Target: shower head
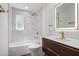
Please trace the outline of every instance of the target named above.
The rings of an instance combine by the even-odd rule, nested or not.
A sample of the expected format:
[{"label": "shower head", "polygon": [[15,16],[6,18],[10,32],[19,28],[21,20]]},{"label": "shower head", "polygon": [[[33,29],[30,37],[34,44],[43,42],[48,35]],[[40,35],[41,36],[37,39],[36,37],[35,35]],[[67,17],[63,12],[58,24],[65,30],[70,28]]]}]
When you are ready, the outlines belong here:
[{"label": "shower head", "polygon": [[39,14],[34,13],[33,12],[31,16],[34,16]]}]

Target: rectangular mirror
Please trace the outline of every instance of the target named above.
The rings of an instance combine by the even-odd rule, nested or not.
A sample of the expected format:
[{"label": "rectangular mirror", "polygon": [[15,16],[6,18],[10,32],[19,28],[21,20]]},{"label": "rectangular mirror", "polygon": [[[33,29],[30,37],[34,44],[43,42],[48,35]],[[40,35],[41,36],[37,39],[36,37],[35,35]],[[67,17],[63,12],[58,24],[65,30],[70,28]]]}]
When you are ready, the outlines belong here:
[{"label": "rectangular mirror", "polygon": [[58,4],[55,9],[55,28],[58,29],[66,29],[64,30],[69,29],[77,29],[77,3],[61,3],[63,4]]}]

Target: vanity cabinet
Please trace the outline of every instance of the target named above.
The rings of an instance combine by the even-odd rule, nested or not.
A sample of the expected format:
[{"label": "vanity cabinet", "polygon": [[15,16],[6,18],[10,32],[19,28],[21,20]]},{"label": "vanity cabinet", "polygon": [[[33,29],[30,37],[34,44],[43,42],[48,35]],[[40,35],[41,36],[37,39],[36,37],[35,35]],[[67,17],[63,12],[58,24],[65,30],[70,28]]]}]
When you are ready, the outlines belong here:
[{"label": "vanity cabinet", "polygon": [[42,38],[42,49],[46,56],[79,56],[79,49],[66,45],[58,42],[56,42],[52,40],[46,38]]}]

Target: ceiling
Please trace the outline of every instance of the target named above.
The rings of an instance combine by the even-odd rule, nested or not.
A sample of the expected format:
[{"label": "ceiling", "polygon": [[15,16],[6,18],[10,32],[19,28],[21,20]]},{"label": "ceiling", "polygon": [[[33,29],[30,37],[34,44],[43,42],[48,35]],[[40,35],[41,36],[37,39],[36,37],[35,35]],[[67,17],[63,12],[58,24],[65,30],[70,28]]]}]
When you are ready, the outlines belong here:
[{"label": "ceiling", "polygon": [[[25,10],[32,12],[36,12],[37,11],[45,5],[47,4],[45,3],[11,3],[10,6],[18,9]],[[27,5],[28,9],[25,8]]]}]

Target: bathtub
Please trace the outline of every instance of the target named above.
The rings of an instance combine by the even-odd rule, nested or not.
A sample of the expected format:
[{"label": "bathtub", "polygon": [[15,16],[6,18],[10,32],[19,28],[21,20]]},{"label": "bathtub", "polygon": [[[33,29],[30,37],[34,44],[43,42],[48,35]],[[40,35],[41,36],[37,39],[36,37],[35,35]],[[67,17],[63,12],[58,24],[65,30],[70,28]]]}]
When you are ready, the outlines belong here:
[{"label": "bathtub", "polygon": [[[16,56],[27,55],[31,55],[32,52],[29,50],[28,46],[31,45],[36,44],[36,42],[31,42],[21,41],[17,41],[19,42],[14,42],[9,44],[9,56]],[[39,43],[38,42],[38,44],[39,44]],[[41,45],[40,44],[40,46],[41,46]]]}]

